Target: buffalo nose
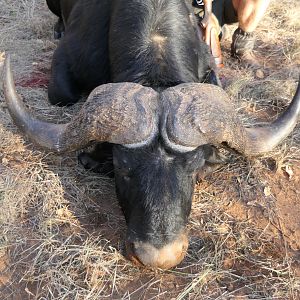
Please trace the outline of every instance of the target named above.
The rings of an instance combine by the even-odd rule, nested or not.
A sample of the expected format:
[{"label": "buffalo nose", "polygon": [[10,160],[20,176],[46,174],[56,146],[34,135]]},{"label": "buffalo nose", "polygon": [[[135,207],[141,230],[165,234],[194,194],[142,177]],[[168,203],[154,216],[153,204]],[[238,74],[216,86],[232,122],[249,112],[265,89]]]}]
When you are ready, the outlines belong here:
[{"label": "buffalo nose", "polygon": [[155,268],[168,269],[173,267],[177,265],[182,261],[185,256],[188,246],[188,239],[186,235],[182,233],[177,239],[170,243],[158,249],[149,243],[137,241],[133,242],[126,242],[126,249],[129,259],[136,263]]}]

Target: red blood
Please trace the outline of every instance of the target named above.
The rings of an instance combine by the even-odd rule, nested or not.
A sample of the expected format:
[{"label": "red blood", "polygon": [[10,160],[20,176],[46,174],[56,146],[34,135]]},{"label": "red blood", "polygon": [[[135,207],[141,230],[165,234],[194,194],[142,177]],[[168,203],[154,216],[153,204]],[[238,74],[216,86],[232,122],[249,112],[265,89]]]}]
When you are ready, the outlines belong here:
[{"label": "red blood", "polygon": [[45,88],[48,86],[49,82],[49,75],[39,72],[32,72],[32,73],[24,77],[19,79],[16,83],[17,86],[35,88]]}]

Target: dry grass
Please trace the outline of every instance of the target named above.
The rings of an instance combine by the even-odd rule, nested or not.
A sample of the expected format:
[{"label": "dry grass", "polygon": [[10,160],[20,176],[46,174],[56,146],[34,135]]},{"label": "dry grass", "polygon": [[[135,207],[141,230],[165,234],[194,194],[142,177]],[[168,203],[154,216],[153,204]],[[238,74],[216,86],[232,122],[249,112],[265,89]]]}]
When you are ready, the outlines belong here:
[{"label": "dry grass", "polygon": [[[182,264],[170,271],[140,270],[122,257],[125,223],[114,194],[114,186],[111,180],[86,171],[77,164],[76,154],[60,156],[38,150],[19,135],[9,116],[0,90],[0,226],[2,234],[0,238],[0,299],[179,299],[300,299],[300,288],[298,255],[300,247],[299,200],[300,133],[299,126],[289,138],[271,154],[262,158],[248,161],[232,153],[232,162],[200,182],[195,192],[193,208],[189,226],[191,234],[188,255]],[[300,67],[300,8],[297,0],[289,1],[272,1],[270,10],[259,29],[258,52],[262,55],[266,70],[264,79],[255,79],[251,71],[239,68],[228,56],[229,42],[224,43],[224,51],[228,66],[223,72],[226,79],[226,87],[245,123],[255,123],[273,119],[288,104],[295,89]],[[51,56],[56,45],[52,38],[52,25],[55,18],[49,14],[43,1],[26,0],[0,0],[0,51],[10,51],[13,56],[13,65],[18,83],[38,72],[41,76],[49,73]],[[60,121],[67,121],[78,111],[80,104],[70,108],[53,108],[46,102],[46,88],[21,87],[19,83],[18,90],[25,98],[28,105],[46,119]]]}]

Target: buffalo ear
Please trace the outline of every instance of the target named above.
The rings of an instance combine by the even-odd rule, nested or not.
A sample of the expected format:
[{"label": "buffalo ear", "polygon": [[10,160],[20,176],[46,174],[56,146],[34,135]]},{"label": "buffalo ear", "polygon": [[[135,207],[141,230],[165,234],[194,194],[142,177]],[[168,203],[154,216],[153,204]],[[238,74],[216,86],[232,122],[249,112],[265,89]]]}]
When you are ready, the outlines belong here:
[{"label": "buffalo ear", "polygon": [[216,147],[208,145],[204,145],[203,148],[204,158],[205,162],[203,166],[197,169],[195,173],[196,179],[196,181],[201,181],[199,180],[203,179],[208,175],[212,173],[218,169],[223,165],[229,162],[231,160],[230,159],[219,151]]},{"label": "buffalo ear", "polygon": [[209,145],[204,145],[203,148],[204,154],[204,158],[207,163],[214,164],[225,164],[231,161],[230,160],[230,159],[222,153],[216,147]]}]

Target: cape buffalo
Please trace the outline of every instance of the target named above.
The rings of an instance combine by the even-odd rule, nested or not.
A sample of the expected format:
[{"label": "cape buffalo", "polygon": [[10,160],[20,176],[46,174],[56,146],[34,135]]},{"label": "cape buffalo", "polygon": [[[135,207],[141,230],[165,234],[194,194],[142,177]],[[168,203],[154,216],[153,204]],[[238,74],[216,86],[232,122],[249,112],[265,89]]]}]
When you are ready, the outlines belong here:
[{"label": "cape buffalo", "polygon": [[215,78],[209,52],[205,44],[199,41],[197,29],[192,15],[189,1],[177,0],[101,0],[64,1],[60,0],[60,15],[64,23],[65,32],[53,57],[51,81],[49,87],[49,99],[51,103],[66,105],[76,102],[83,93],[90,94],[78,115],[71,122],[64,124],[53,124],[39,119],[27,110],[16,92],[8,58],[6,59],[4,79],[5,96],[10,113],[16,124],[32,141],[45,148],[59,152],[72,151],[83,148],[91,142],[108,143],[112,146],[117,197],[124,212],[128,228],[126,242],[127,255],[133,260],[149,267],[171,268],[182,260],[189,245],[185,227],[190,213],[195,177],[205,166],[218,160],[217,146],[226,145],[247,156],[259,155],[271,150],[283,140],[295,127],[300,109],[300,86],[288,109],[274,123],[259,127],[244,127],[236,115],[235,111],[226,94],[220,87],[202,82],[208,77]]}]

